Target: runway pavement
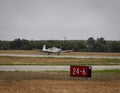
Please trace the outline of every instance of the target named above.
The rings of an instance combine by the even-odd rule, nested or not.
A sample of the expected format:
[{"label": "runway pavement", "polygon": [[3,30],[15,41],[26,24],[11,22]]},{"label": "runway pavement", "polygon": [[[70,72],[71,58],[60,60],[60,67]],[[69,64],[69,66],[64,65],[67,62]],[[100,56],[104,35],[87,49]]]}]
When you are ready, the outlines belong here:
[{"label": "runway pavement", "polygon": [[[70,71],[70,66],[2,66],[1,64],[0,69],[0,71]],[[115,69],[120,69],[120,66],[92,66],[92,70],[105,70],[108,69],[106,70]]]},{"label": "runway pavement", "polygon": [[120,57],[118,56],[86,56],[72,55],[45,55],[31,54],[0,54],[0,56],[4,56],[15,57],[47,57],[60,58],[108,58],[112,59],[115,58],[120,59]]}]

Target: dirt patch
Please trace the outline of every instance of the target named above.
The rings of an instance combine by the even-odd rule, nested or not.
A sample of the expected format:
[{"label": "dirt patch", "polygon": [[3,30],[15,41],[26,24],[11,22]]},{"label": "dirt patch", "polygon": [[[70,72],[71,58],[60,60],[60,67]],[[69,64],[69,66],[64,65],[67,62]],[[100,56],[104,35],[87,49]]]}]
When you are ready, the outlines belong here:
[{"label": "dirt patch", "polygon": [[112,81],[106,82],[104,81],[105,82],[95,81],[66,81],[50,80],[29,80],[17,81],[11,80],[13,81],[1,81],[0,79],[0,92],[3,93],[120,93],[120,81]]}]

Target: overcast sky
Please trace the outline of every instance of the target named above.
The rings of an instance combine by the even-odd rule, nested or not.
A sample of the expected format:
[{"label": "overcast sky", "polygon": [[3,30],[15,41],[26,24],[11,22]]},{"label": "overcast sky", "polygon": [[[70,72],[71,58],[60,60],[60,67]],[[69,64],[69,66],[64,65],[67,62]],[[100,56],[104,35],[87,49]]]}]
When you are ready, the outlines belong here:
[{"label": "overcast sky", "polygon": [[68,40],[73,39],[73,40],[77,39],[81,40],[82,39],[87,39],[90,37],[98,38],[103,37],[107,40],[120,40],[120,0],[0,0],[0,40],[13,40],[17,38],[23,39],[34,40],[63,40],[66,36]]}]

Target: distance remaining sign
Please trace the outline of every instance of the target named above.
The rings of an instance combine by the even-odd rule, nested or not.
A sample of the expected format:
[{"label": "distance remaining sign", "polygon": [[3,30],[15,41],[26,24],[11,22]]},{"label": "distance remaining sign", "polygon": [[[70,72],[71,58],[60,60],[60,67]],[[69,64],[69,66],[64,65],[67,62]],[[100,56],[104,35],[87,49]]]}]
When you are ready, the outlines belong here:
[{"label": "distance remaining sign", "polygon": [[81,77],[91,77],[91,71],[92,67],[90,66],[70,66],[70,76]]}]

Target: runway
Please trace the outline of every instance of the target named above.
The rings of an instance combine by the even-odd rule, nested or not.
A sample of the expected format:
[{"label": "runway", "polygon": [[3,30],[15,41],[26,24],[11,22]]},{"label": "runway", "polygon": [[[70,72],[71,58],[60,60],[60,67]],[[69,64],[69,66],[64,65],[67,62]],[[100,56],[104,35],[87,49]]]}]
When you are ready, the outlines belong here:
[{"label": "runway", "polygon": [[[70,71],[70,66],[0,66],[0,71]],[[105,70],[116,69],[120,69],[120,66],[92,66],[92,70]]]},{"label": "runway", "polygon": [[4,56],[13,57],[46,57],[59,58],[105,58],[114,59],[115,58],[120,59],[120,57],[118,56],[86,56],[72,55],[45,55],[31,54],[0,54],[0,56]]}]

